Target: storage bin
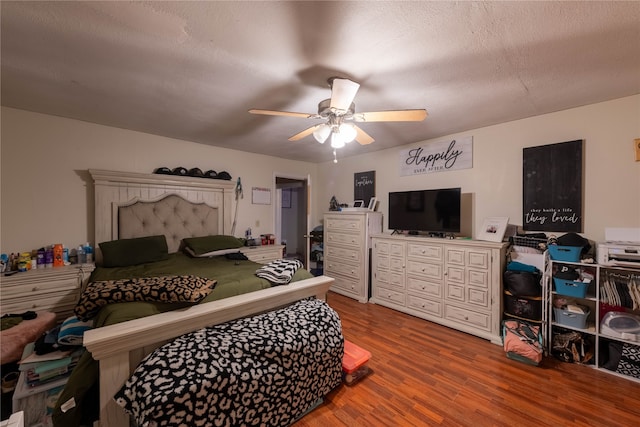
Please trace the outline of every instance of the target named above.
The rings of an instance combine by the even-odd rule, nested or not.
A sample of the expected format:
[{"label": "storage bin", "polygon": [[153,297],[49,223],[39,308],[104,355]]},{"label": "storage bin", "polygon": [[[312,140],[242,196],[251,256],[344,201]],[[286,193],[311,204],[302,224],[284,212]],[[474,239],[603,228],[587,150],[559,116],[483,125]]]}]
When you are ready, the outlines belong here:
[{"label": "storage bin", "polygon": [[519,318],[535,321],[540,321],[542,318],[542,298],[536,297],[517,297],[508,292],[505,292],[505,297],[504,302],[505,308],[505,312],[509,315]]},{"label": "storage bin", "polygon": [[563,295],[581,298],[585,298],[590,283],[581,282],[577,281],[572,281],[560,279],[553,277],[556,293]]},{"label": "storage bin", "polygon": [[343,377],[345,384],[350,385],[354,384],[361,379],[370,373],[370,368],[366,365],[371,357],[371,353],[352,343],[346,340],[344,342],[343,373]]},{"label": "storage bin", "polygon": [[579,262],[582,249],[582,247],[569,246],[549,245],[548,247],[549,255],[552,260],[572,262]]},{"label": "storage bin", "polygon": [[585,314],[570,312],[565,309],[554,307],[555,321],[560,325],[566,326],[579,329],[585,329],[587,321],[590,312],[589,308]]},{"label": "storage bin", "polygon": [[344,344],[343,371],[347,373],[353,373],[359,368],[367,363],[371,357],[371,353],[368,351],[356,345],[345,339]]}]

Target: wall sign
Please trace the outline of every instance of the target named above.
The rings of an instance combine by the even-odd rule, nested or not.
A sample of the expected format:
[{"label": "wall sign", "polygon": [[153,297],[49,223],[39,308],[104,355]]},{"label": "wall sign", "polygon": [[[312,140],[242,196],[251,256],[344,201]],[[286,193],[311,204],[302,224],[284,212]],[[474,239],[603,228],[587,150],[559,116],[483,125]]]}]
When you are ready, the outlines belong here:
[{"label": "wall sign", "polygon": [[400,172],[400,176],[405,176],[462,169],[472,168],[473,153],[472,136],[429,143],[423,146],[400,151],[399,166]]},{"label": "wall sign", "polygon": [[364,172],[354,173],[354,200],[361,200],[367,203],[375,196],[375,171]]},{"label": "wall sign", "polygon": [[523,148],[523,230],[534,231],[582,232],[583,156],[583,140],[576,140],[567,142],[527,148]]},{"label": "wall sign", "polygon": [[268,188],[252,187],[252,204],[260,204],[271,205],[271,190]]}]

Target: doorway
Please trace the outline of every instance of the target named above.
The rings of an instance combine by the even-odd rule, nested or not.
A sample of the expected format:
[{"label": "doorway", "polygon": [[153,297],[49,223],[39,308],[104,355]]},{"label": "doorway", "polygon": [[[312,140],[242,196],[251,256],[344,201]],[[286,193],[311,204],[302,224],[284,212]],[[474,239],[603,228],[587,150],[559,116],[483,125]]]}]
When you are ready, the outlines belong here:
[{"label": "doorway", "polygon": [[310,192],[309,177],[295,177],[276,174],[275,178],[276,196],[275,229],[278,242],[285,245],[285,258],[299,259],[307,269],[309,262],[309,244],[310,202]]}]

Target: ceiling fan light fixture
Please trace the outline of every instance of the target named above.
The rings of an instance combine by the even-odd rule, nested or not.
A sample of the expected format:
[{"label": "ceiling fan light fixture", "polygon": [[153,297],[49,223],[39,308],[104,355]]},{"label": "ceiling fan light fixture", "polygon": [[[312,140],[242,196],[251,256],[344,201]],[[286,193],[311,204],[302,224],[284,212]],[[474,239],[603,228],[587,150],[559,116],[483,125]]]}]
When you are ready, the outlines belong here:
[{"label": "ceiling fan light fixture", "polygon": [[324,124],[320,126],[313,132],[314,139],[315,138],[319,143],[323,144],[328,138],[331,132],[331,126],[327,125],[328,124]]},{"label": "ceiling fan light fixture", "polygon": [[357,132],[354,125],[349,123],[342,123],[339,127],[339,132],[342,137],[346,143],[352,142],[356,137],[357,136]]},{"label": "ceiling fan light fixture", "polygon": [[343,148],[345,145],[345,140],[343,136],[338,132],[332,132],[331,135],[331,147],[335,149],[339,148]]}]

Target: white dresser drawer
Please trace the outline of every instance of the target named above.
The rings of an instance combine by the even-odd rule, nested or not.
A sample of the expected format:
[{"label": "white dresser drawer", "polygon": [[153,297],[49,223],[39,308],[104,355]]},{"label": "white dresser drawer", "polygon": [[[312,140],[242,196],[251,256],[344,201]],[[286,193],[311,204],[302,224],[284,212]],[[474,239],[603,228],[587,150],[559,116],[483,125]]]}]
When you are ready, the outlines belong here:
[{"label": "white dresser drawer", "polygon": [[382,270],[378,270],[374,272],[374,278],[380,285],[400,289],[404,289],[404,276],[402,275],[395,274],[391,271]]},{"label": "white dresser drawer", "polygon": [[469,250],[467,260],[467,266],[472,267],[485,269],[489,269],[490,261],[491,257],[490,252],[482,250],[477,250]]},{"label": "white dresser drawer", "polygon": [[330,232],[326,232],[326,236],[327,234],[325,246],[333,244],[339,244],[351,246],[355,247],[359,247],[362,237],[358,235],[344,233]]},{"label": "white dresser drawer", "polygon": [[399,291],[387,288],[377,287],[375,291],[375,297],[380,300],[387,301],[391,302],[397,305],[405,306],[405,294],[403,291]]},{"label": "white dresser drawer", "polygon": [[410,276],[406,278],[407,284],[407,290],[412,292],[439,298],[443,297],[442,296],[442,287],[441,283],[433,282],[422,279]]},{"label": "white dresser drawer", "polygon": [[333,272],[344,275],[353,279],[358,280],[361,278],[361,272],[362,268],[358,265],[353,265],[346,263],[341,260],[332,259],[326,256],[325,261],[325,269],[327,272],[326,274],[331,275],[329,272]]},{"label": "white dresser drawer", "polygon": [[2,306],[2,313],[22,313],[26,311],[50,311],[58,314],[58,321],[63,317],[68,317],[72,312],[79,299],[79,292],[72,290],[67,293],[61,292],[40,294],[36,298],[32,295],[17,298],[13,298],[6,302],[3,299]]},{"label": "white dresser drawer", "polygon": [[489,272],[486,270],[477,270],[469,269],[467,273],[468,278],[467,283],[471,285],[479,287],[488,288],[489,286]]},{"label": "white dresser drawer", "polygon": [[264,246],[260,246],[246,247],[240,248],[240,252],[241,252],[250,260],[262,264],[267,264],[275,260],[282,259],[283,255],[284,245],[266,245]]},{"label": "white dresser drawer", "polygon": [[359,249],[344,248],[337,246],[328,246],[325,251],[325,257],[331,257],[345,261],[352,262],[361,262],[361,253]]},{"label": "white dresser drawer", "polygon": [[342,230],[354,232],[360,232],[364,230],[363,222],[362,218],[358,217],[336,217],[328,216],[325,220],[325,225],[326,229],[337,230]]},{"label": "white dresser drawer", "polygon": [[419,261],[415,261],[409,260],[407,263],[407,274],[413,274],[428,278],[437,279],[442,279],[443,275],[442,270],[442,264],[432,264]]},{"label": "white dresser drawer", "polygon": [[445,304],[445,310],[444,317],[450,320],[465,324],[488,331],[490,330],[490,317],[488,314],[480,313],[464,308],[457,307],[449,304]]},{"label": "white dresser drawer", "polygon": [[434,261],[435,262],[443,262],[443,251],[442,246],[438,245],[422,243],[416,243],[412,242],[407,244],[408,257]]},{"label": "white dresser drawer", "polygon": [[342,294],[346,293],[355,297],[359,296],[361,292],[361,285],[359,281],[350,278],[337,275],[332,276],[335,280],[333,285],[332,285],[331,289]]},{"label": "white dresser drawer", "polygon": [[442,303],[439,301],[435,301],[408,294],[407,297],[407,307],[415,309],[437,317],[442,317]]}]

